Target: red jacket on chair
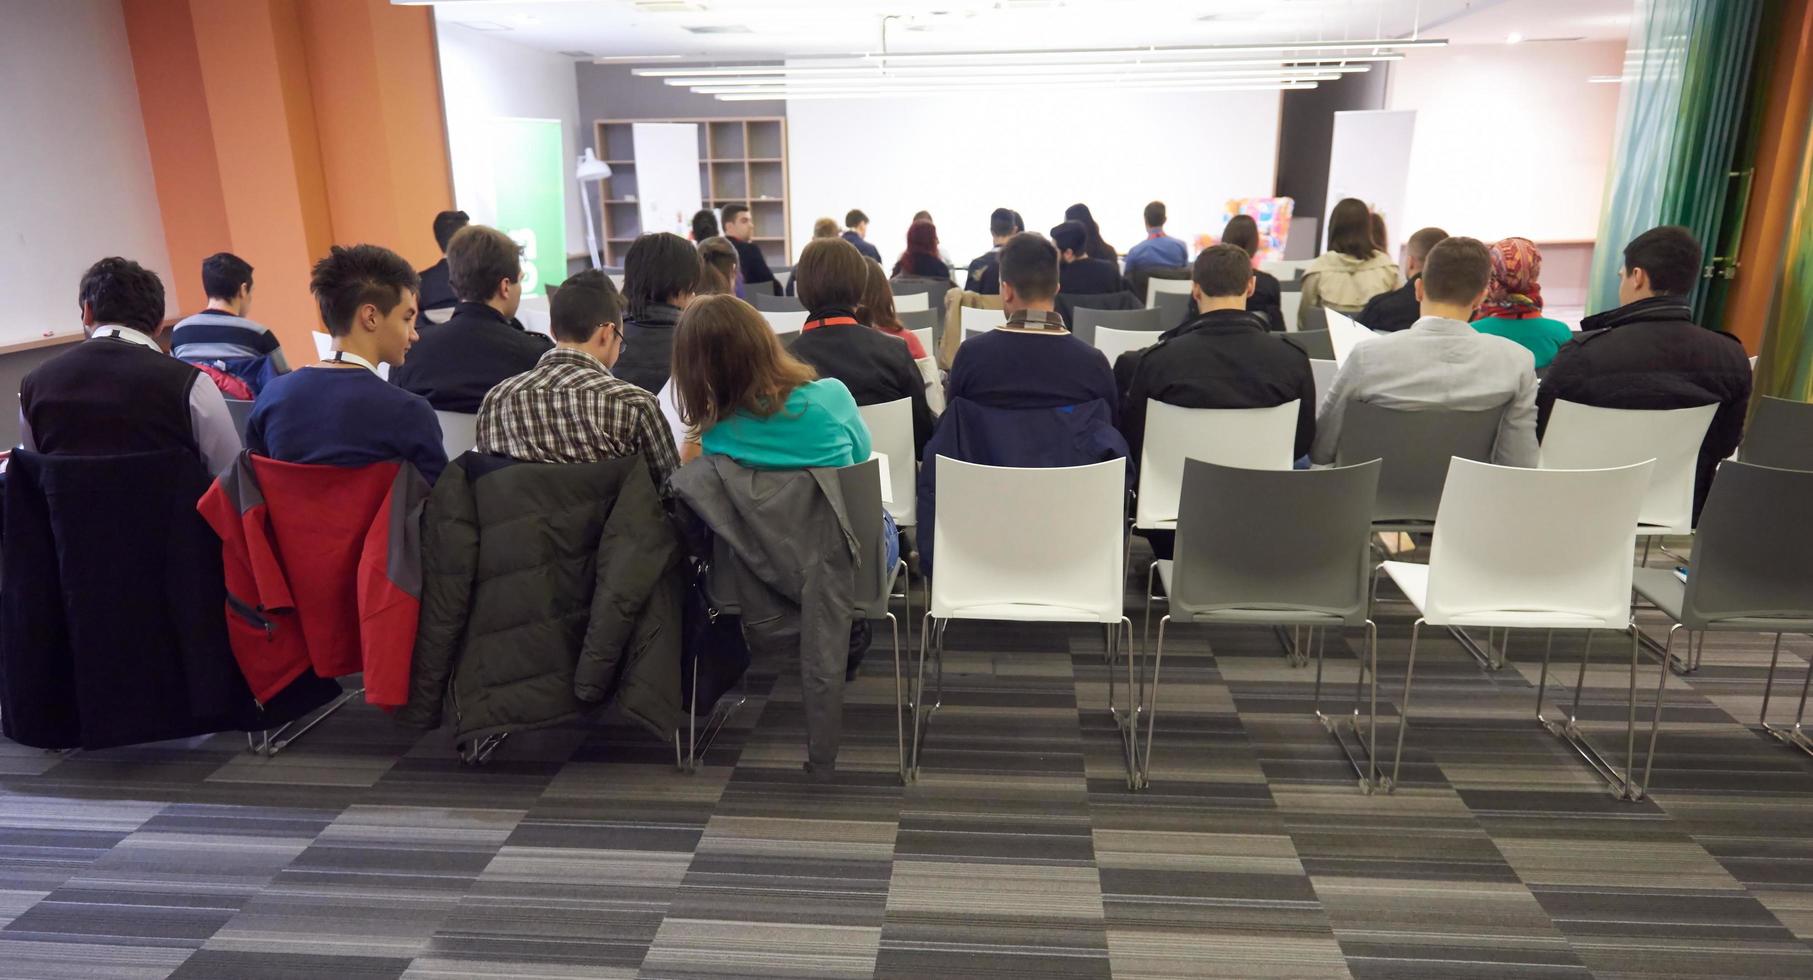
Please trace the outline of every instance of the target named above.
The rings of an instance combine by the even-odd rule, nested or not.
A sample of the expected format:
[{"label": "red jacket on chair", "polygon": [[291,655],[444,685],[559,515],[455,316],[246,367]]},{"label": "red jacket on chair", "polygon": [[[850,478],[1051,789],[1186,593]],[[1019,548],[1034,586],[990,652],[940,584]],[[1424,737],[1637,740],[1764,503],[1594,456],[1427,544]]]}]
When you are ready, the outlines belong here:
[{"label": "red jacket on chair", "polygon": [[227,590],[226,618],[232,650],[255,697],[263,701],[309,670],[325,679],[363,672],[367,702],[393,708],[407,702],[421,586],[419,521],[430,488],[413,467],[399,461],[347,467],[284,463],[243,453],[199,501],[198,509],[222,540]]}]

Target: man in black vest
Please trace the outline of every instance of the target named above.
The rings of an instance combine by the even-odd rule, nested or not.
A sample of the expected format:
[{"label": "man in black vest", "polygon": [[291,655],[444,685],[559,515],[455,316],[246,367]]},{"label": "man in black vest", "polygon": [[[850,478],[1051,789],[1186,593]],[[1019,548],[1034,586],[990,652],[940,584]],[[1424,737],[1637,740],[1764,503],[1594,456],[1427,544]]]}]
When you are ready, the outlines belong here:
[{"label": "man in black vest", "polygon": [[82,322],[88,339],[33,370],[20,384],[21,447],[48,455],[107,456],[185,449],[198,455],[211,475],[223,471],[240,452],[241,443],[224,398],[215,383],[197,368],[167,355],[159,342],[165,306],[163,285],[155,273],[130,260],[111,256],[92,265],[81,280],[79,294]]}]

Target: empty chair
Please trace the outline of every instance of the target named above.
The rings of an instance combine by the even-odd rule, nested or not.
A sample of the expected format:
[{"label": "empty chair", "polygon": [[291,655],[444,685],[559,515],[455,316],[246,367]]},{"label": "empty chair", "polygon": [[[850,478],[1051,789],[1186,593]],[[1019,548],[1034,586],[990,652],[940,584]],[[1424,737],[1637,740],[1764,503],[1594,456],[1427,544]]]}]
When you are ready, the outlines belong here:
[{"label": "empty chair", "polygon": [[1093,343],[1095,331],[1099,326],[1126,332],[1146,332],[1155,334],[1168,328],[1161,321],[1162,311],[1154,308],[1131,310],[1102,310],[1078,307],[1069,325],[1071,332],[1087,343]]},{"label": "empty chair", "polygon": [[1186,302],[1192,291],[1192,282],[1190,278],[1170,279],[1154,276],[1148,279],[1146,302],[1147,308],[1159,308],[1159,296],[1168,294],[1173,295],[1181,295],[1186,298]]},{"label": "empty chair", "polygon": [[1160,334],[1143,330],[1122,330],[1103,326],[1093,330],[1093,345],[1104,354],[1112,366],[1122,354],[1132,350],[1141,350],[1156,343]]},{"label": "empty chair", "polygon": [[1286,330],[1295,333],[1298,329],[1298,322],[1299,312],[1302,300],[1302,294],[1300,290],[1280,290],[1280,306]]},{"label": "empty chair", "polygon": [[1312,358],[1310,362],[1315,383],[1317,406],[1324,404],[1339,366],[1331,359]]},{"label": "empty chair", "polygon": [[759,290],[750,290],[748,294],[748,300],[755,309],[763,313],[774,312],[779,313],[806,312],[805,307],[796,296],[779,295]]},{"label": "empty chair", "polygon": [[893,296],[896,312],[900,314],[915,312],[929,312],[929,294],[924,291],[913,291],[904,293],[898,293]]},{"label": "empty chair", "polygon": [[1161,330],[1167,330],[1182,324],[1190,318],[1191,296],[1187,291],[1182,293],[1166,291],[1161,291],[1155,294],[1155,308],[1160,311]]},{"label": "empty chair", "polygon": [[[1631,613],[1631,537],[1653,464],[1648,461],[1622,467],[1594,470],[1524,469],[1457,459],[1452,462],[1438,514],[1429,565],[1389,561],[1380,566],[1417,610],[1406,668],[1391,786],[1399,779],[1419,637],[1424,626],[1543,629],[1551,631],[1539,677],[1536,718],[1548,731],[1570,744],[1627,800],[1641,800],[1646,792],[1668,670],[1662,668],[1652,715],[1651,747],[1641,780],[1635,778],[1639,638]],[[1631,636],[1629,704],[1624,767],[1620,771],[1578,730],[1577,719],[1594,630],[1626,631]],[[1586,630],[1587,642],[1573,704],[1565,721],[1551,721],[1546,714],[1546,680],[1555,629]]]},{"label": "empty chair", "polygon": [[1492,456],[1503,408],[1469,411],[1438,409],[1404,410],[1383,407],[1364,401],[1347,405],[1347,414],[1336,450],[1336,466],[1347,466],[1373,459],[1383,460],[1373,518],[1375,531],[1426,531],[1437,516],[1452,458],[1486,462]]},{"label": "empty chair", "polygon": [[911,406],[910,400],[904,398],[889,402],[859,407],[859,412],[870,432],[873,451],[887,456],[889,461],[890,501],[888,508],[900,528],[915,526],[916,474],[917,467]]},{"label": "empty chair", "polygon": [[[923,735],[920,716],[926,711],[925,672],[928,646],[941,671],[944,636],[952,620],[981,620],[1101,624],[1110,627],[1110,655],[1131,632],[1131,622],[1123,615],[1122,512],[1126,463],[1118,459],[1077,467],[1035,468],[992,467],[941,457],[936,462],[940,503],[933,524],[937,571],[930,581],[931,603],[922,632],[913,701],[912,771],[916,774]],[[1127,656],[1128,699],[1120,722],[1129,788],[1137,785],[1135,730],[1138,716],[1132,686],[1134,656]],[[1114,711],[1111,669],[1110,708]]]},{"label": "empty chair", "polygon": [[444,449],[449,460],[455,459],[460,455],[476,447],[476,414],[437,411],[435,412],[441,430]]},{"label": "empty chair", "polygon": [[1327,360],[1334,364],[1336,358],[1328,330],[1320,331],[1297,331],[1289,334],[1288,340],[1303,350],[1313,360]]},{"label": "empty chair", "polygon": [[1005,324],[1007,318],[1004,310],[964,306],[960,308],[960,325],[965,332],[965,340],[972,334],[999,327]]},{"label": "empty chair", "polygon": [[1813,470],[1813,404],[1765,396],[1760,400],[1748,423],[1737,457],[1744,462],[1781,469]]},{"label": "empty chair", "polygon": [[799,333],[805,324],[808,313],[802,309],[791,311],[762,311],[762,314],[776,334]]},{"label": "empty chair", "polygon": [[1656,461],[1639,510],[1640,536],[1691,534],[1693,501],[1699,449],[1718,408],[1716,404],[1673,410],[1636,410],[1593,407],[1557,399],[1541,443],[1538,467],[1544,469],[1581,469],[1618,467],[1646,460]]},{"label": "empty chair", "polygon": [[1293,467],[1293,448],[1300,407],[1298,400],[1267,408],[1245,409],[1196,409],[1180,407],[1148,399],[1145,434],[1141,452],[1134,526],[1140,529],[1168,529],[1176,526],[1186,459],[1213,463],[1222,466],[1261,470],[1287,470]]},{"label": "empty chair", "polygon": [[1343,468],[1297,471],[1286,468],[1270,470],[1223,466],[1192,458],[1183,462],[1175,561],[1159,564],[1169,598],[1169,613],[1160,620],[1150,696],[1146,703],[1147,735],[1141,766],[1141,785],[1149,784],[1165,633],[1172,619],[1199,624],[1264,625],[1314,629],[1366,627],[1367,646],[1356,683],[1351,722],[1357,739],[1362,683],[1370,677],[1371,690],[1365,739],[1359,744],[1366,766],[1348,748],[1334,717],[1320,712],[1322,664],[1318,653],[1315,711],[1338,741],[1368,792],[1379,785],[1376,745],[1377,695],[1377,636],[1369,614],[1369,523],[1380,464],[1376,461]]},{"label": "empty chair", "polygon": [[249,417],[254,405],[254,401],[238,399],[225,399],[233,425],[243,444]]}]

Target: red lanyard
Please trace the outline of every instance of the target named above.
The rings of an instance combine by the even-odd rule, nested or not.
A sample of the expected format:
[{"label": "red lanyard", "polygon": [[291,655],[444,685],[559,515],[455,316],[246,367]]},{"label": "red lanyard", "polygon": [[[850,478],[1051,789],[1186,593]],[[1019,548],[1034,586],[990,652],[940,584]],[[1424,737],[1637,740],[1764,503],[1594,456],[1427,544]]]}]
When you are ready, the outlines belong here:
[{"label": "red lanyard", "polygon": [[823,326],[850,325],[860,326],[859,321],[852,317],[846,316],[839,316],[809,321],[803,324],[802,333]]}]

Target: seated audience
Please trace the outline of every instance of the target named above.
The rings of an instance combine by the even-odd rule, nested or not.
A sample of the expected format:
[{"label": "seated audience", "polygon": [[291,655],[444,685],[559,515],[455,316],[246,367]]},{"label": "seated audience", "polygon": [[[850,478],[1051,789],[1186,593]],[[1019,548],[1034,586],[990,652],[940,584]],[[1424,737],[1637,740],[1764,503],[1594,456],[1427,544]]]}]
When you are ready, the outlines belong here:
[{"label": "seated audience", "polygon": [[1376,295],[1370,299],[1355,318],[1357,322],[1376,332],[1387,333],[1408,329],[1421,315],[1415,284],[1420,275],[1426,256],[1435,244],[1450,236],[1441,228],[1430,227],[1417,230],[1405,245],[1405,272],[1408,278],[1402,287]]},{"label": "seated audience", "polygon": [[[938,259],[950,270],[954,270],[955,266],[951,257],[940,243],[935,248]],[[936,225],[929,211],[919,210],[913,217],[913,223],[922,221]]]},{"label": "seated audience", "polygon": [[424,326],[407,362],[392,370],[391,381],[402,389],[424,396],[436,411],[475,413],[487,392],[503,379],[529,369],[552,344],[547,336],[527,331],[515,317],[522,298],[521,247],[505,233],[487,226],[468,225],[453,236],[447,253],[451,282],[461,301],[446,324]]},{"label": "seated audience", "polygon": [[249,319],[253,267],[237,256],[223,251],[204,260],[201,277],[208,300],[206,309],[177,323],[171,333],[172,354],[180,359],[206,369],[218,383],[224,378],[236,381],[254,395],[270,380],[290,370],[278,340],[271,330]]},{"label": "seated audience", "polygon": [[1696,520],[1719,462],[1729,457],[1740,444],[1753,378],[1744,347],[1730,334],[1697,326],[1688,297],[1699,277],[1702,249],[1687,228],[1667,225],[1646,231],[1626,246],[1618,283],[1621,307],[1585,318],[1581,337],[1558,350],[1540,389],[1538,431],[1545,429],[1556,399],[1598,407],[1650,410],[1720,405],[1699,451],[1694,510]]},{"label": "seated audience", "polygon": [[20,448],[47,455],[110,456],[183,450],[196,454],[211,477],[229,467],[242,447],[226,403],[215,383],[194,366],[166,355],[159,342],[165,306],[164,287],[156,274],[131,260],[112,256],[96,262],[84,273],[79,286],[81,321],[88,338],[28,372],[20,386]]},{"label": "seated audience", "polygon": [[879,264],[883,261],[881,254],[877,248],[866,240],[869,221],[868,216],[859,209],[851,209],[846,214],[844,221],[846,229],[841,236],[867,258]]},{"label": "seated audience", "polygon": [[1243,248],[1224,242],[1199,253],[1192,268],[1192,299],[1202,313],[1189,323],[1162,333],[1154,346],[1122,355],[1114,370],[1124,396],[1120,427],[1137,462],[1142,447],[1148,399],[1192,409],[1238,409],[1275,407],[1295,399],[1300,402],[1293,457],[1307,456],[1315,433],[1316,403],[1314,377],[1303,350],[1270,333],[1263,316],[1247,308],[1256,284],[1249,255]]},{"label": "seated audience", "polygon": [[1051,241],[1060,252],[1061,262],[1059,273],[1060,292],[1083,295],[1101,295],[1125,291],[1129,288],[1114,261],[1089,257],[1087,252],[1088,234],[1087,227],[1078,221],[1068,220],[1051,229]]},{"label": "seated audience", "polygon": [[696,243],[702,243],[710,238],[721,237],[719,226],[716,213],[708,208],[696,211],[691,220],[691,240]]},{"label": "seated audience", "polygon": [[1087,230],[1087,245],[1081,254],[1085,254],[1090,258],[1116,263],[1118,268],[1119,256],[1116,250],[1102,239],[1099,227],[1090,210],[1085,204],[1078,203],[1067,208],[1064,216],[1066,221],[1079,221]]},{"label": "seated audience", "polygon": [[[821,217],[815,221],[812,239],[817,240],[831,238],[846,237],[839,234],[838,226],[831,218]],[[782,291],[783,295],[796,296],[796,282],[790,275],[788,281]]]},{"label": "seated audience", "polygon": [[906,248],[893,267],[892,276],[897,277],[919,277],[946,280],[950,278],[951,268],[939,257],[939,242],[935,226],[929,221],[917,220],[908,228]]},{"label": "seated audience", "polygon": [[700,294],[718,294],[743,295],[743,286],[735,248],[728,239],[719,236],[706,239],[698,244],[698,252],[701,264]]},{"label": "seated audience", "polygon": [[756,232],[752,212],[746,204],[730,204],[723,208],[723,236],[730,239],[738,254],[739,267],[743,273],[744,281],[748,286],[777,281],[760,247],[754,240]]},{"label": "seated audience", "polygon": [[427,399],[386,382],[376,373],[379,363],[399,368],[417,338],[416,275],[402,257],[380,246],[336,246],[314,266],[310,285],[324,325],[332,339],[333,352],[322,364],[310,365],[272,381],[255,405],[246,427],[246,448],[252,453],[282,462],[354,467],[398,459],[411,463],[431,485],[447,464],[440,425]]},{"label": "seated audience", "polygon": [[1390,251],[1387,226],[1381,214],[1373,210],[1370,220],[1370,227],[1373,241],[1376,249],[1389,255]]},{"label": "seated audience", "polygon": [[700,254],[684,240],[668,232],[642,235],[631,246],[624,259],[624,293],[628,309],[625,315],[625,347],[614,369],[614,375],[656,394],[667,384],[675,331],[682,310],[700,289],[704,273]]},{"label": "seated audience", "polygon": [[818,378],[840,381],[859,406],[883,404],[905,398],[910,400],[916,453],[930,437],[934,421],[926,401],[924,380],[906,345],[865,325],[857,315],[867,288],[869,263],[853,246],[839,238],[815,240],[807,245],[793,271],[799,298],[809,312],[799,337],[790,346],[791,355],[815,369]]},{"label": "seated audience", "polygon": [[551,323],[556,346],[544,354],[534,369],[500,383],[486,397],[477,418],[477,451],[541,463],[584,463],[640,455],[656,488],[663,488],[678,463],[672,432],[654,395],[631,383],[614,377],[611,370],[624,349],[620,298],[603,272],[592,268],[567,279],[551,302]]},{"label": "seated audience", "polygon": [[1503,408],[1491,462],[1503,465],[1530,467],[1537,463],[1535,398],[1537,382],[1530,353],[1511,341],[1475,332],[1466,321],[1487,293],[1491,263],[1485,245],[1471,238],[1447,238],[1431,249],[1416,287],[1424,315],[1408,330],[1365,340],[1350,351],[1335,378],[1319,414],[1311,458],[1316,464],[1334,463],[1347,404],[1362,401],[1397,410],[1438,409],[1472,411]]},{"label": "seated audience", "polygon": [[890,281],[878,263],[868,260],[866,281],[862,300],[856,311],[857,318],[866,325],[888,336],[895,337],[905,343],[911,357],[916,361],[928,356],[919,338],[902,324],[896,311]]},{"label": "seated audience", "polygon": [[1548,367],[1558,350],[1573,339],[1573,333],[1565,323],[1542,316],[1543,303],[1539,283],[1541,254],[1534,242],[1524,238],[1507,238],[1490,246],[1492,275],[1487,297],[1476,313],[1473,325],[1477,331],[1509,339],[1530,350],[1539,371]]},{"label": "seated audience", "polygon": [[979,294],[994,295],[999,293],[998,259],[1001,248],[1008,239],[1023,229],[1019,225],[1017,215],[1009,209],[997,208],[991,214],[990,220],[991,250],[973,260],[968,266],[965,290]]},{"label": "seated audience", "polygon": [[959,346],[947,386],[949,399],[965,399],[980,406],[1004,409],[1033,409],[1065,407],[1100,400],[1108,405],[1111,418],[1117,422],[1119,397],[1112,372],[1102,352],[1072,335],[1055,309],[1059,277],[1057,247],[1038,235],[1021,234],[1008,241],[1001,253],[1002,301],[1008,320],[1002,327],[966,340]]},{"label": "seated audience", "polygon": [[1147,239],[1132,247],[1127,254],[1124,269],[1129,273],[1140,267],[1163,268],[1179,268],[1189,264],[1188,248],[1182,241],[1167,235],[1164,229],[1167,219],[1167,209],[1162,201],[1154,201],[1146,205],[1143,215],[1148,235]]},{"label": "seated audience", "polygon": [[1250,265],[1254,267],[1253,290],[1246,302],[1246,309],[1262,316],[1266,320],[1269,331],[1282,332],[1286,330],[1282,310],[1281,285],[1276,277],[1257,268],[1260,240],[1257,223],[1251,216],[1240,213],[1227,222],[1222,235],[1222,243],[1237,246],[1248,253]]},{"label": "seated audience", "polygon": [[457,305],[458,299],[451,285],[448,262],[445,256],[452,237],[471,222],[467,212],[456,210],[439,212],[434,219],[433,228],[434,236],[443,256],[439,261],[419,274],[421,291],[419,297],[420,311],[450,309]]},{"label": "seated audience", "polygon": [[1330,215],[1327,240],[1329,249],[1318,256],[1304,274],[1298,323],[1300,330],[1307,319],[1306,311],[1316,307],[1325,307],[1350,316],[1360,313],[1370,299],[1398,287],[1398,267],[1375,243],[1371,225],[1372,213],[1365,203],[1349,197],[1337,203]]}]

